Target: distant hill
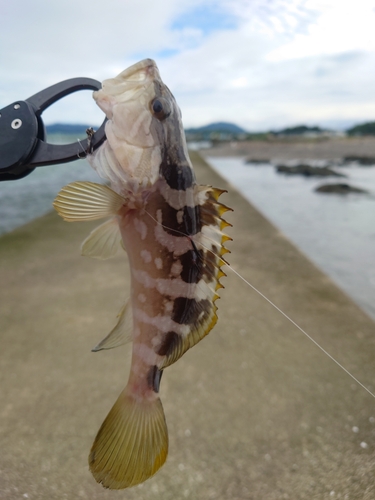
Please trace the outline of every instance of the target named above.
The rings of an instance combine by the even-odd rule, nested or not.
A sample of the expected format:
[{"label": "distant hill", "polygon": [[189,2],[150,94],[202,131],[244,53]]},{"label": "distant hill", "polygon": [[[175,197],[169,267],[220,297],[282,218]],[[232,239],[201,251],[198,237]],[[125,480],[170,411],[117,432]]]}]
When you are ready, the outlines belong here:
[{"label": "distant hill", "polygon": [[347,134],[351,136],[360,135],[375,135],[375,122],[366,122],[368,123],[361,124],[353,127],[347,130]]},{"label": "distant hill", "polygon": [[325,132],[325,130],[317,126],[311,127],[304,125],[300,125],[298,126],[285,128],[279,131],[272,131],[273,134],[278,135],[303,135],[311,133],[318,134]]},{"label": "distant hill", "polygon": [[215,132],[220,133],[234,134],[238,134],[247,133],[244,129],[232,123],[226,122],[216,122],[201,127],[185,129],[185,132],[193,134],[198,133],[202,133],[202,134]]},{"label": "distant hill", "polygon": [[[46,125],[47,134],[57,134],[55,133],[64,134],[75,134],[83,136],[86,134],[86,129],[93,126],[92,125],[82,124],[67,124],[57,123],[50,125]],[[100,127],[92,127],[95,129]]]}]

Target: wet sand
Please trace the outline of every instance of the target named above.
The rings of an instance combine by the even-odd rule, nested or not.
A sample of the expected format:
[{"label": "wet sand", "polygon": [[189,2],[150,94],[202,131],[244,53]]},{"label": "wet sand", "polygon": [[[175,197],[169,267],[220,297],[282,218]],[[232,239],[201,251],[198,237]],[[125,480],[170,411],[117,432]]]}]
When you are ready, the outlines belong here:
[{"label": "wet sand", "polygon": [[[125,258],[101,261],[80,257],[79,244],[98,223],[66,223],[52,213],[0,238],[0,386],[0,498],[8,500],[28,498],[38,500],[83,499],[232,499],[270,500],[291,499],[374,499],[375,495],[375,401],[290,323],[228,269],[219,305],[219,322],[211,333],[174,365],[166,370],[161,385],[161,394],[170,433],[170,449],[167,463],[156,476],[140,487],[118,492],[105,490],[95,482],[88,470],[87,455],[99,426],[125,384],[129,351],[123,347],[107,352],[91,353],[90,349],[109,332],[127,294],[130,279]],[[367,386],[375,391],[375,323],[368,317],[256,210],[194,153],[192,157],[200,183],[229,189],[221,200],[236,210],[227,217],[233,223],[230,261],[234,268],[289,315]]]},{"label": "wet sand", "polygon": [[267,141],[252,141],[225,143],[219,144],[215,147],[201,151],[204,156],[216,156],[220,157],[231,156],[243,156],[255,159],[260,159],[276,161],[285,161],[297,159],[301,160],[318,159],[322,160],[326,159],[332,161],[339,160],[346,156],[353,155],[370,156],[375,158],[375,137],[353,137],[347,138],[294,139],[275,139]]}]

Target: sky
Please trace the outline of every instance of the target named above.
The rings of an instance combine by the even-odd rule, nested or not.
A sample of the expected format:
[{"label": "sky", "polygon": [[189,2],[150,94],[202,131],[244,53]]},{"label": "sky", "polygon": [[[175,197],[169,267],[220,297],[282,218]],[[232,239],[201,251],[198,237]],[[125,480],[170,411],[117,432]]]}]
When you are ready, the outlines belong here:
[{"label": "sky", "polygon": [[[102,80],[113,77],[130,65],[146,57],[155,58],[164,81],[174,94],[182,111],[184,127],[195,127],[218,121],[233,122],[249,131],[275,130],[300,124],[317,125],[341,130],[356,124],[375,120],[375,0],[104,0],[32,0],[0,0],[1,27],[0,34],[0,109],[17,100],[22,100],[55,83],[73,77],[83,76]],[[63,99],[43,113],[44,123],[83,123],[93,125],[100,124],[104,116],[92,99],[90,91],[82,91]]]}]

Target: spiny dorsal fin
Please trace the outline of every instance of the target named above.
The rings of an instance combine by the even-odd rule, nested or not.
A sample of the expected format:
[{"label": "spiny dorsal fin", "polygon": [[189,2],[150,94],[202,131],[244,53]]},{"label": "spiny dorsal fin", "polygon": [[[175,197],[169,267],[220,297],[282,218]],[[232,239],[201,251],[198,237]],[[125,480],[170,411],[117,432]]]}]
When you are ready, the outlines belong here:
[{"label": "spiny dorsal fin", "polygon": [[191,237],[198,258],[194,265],[198,268],[197,275],[199,279],[196,286],[200,288],[195,300],[186,299],[186,307],[189,311],[182,323],[187,325],[190,331],[184,335],[168,332],[160,348],[160,354],[166,356],[159,368],[163,369],[177,361],[183,354],[206,336],[217,322],[217,307],[214,302],[219,298],[218,290],[225,287],[219,281],[225,274],[220,268],[226,263],[222,256],[230,250],[225,248],[224,243],[231,240],[223,231],[224,227],[232,226],[221,217],[224,212],[231,209],[217,201],[220,195],[225,191],[206,186],[196,186],[197,199],[200,209],[201,231]]},{"label": "spiny dorsal fin", "polygon": [[101,184],[84,181],[86,182],[73,182],[61,189],[54,201],[53,206],[62,218],[67,221],[81,221],[99,219],[117,214],[121,207],[126,203],[126,199],[118,194],[107,186]]},{"label": "spiny dorsal fin", "polygon": [[133,325],[131,304],[128,298],[117,317],[119,318],[117,324],[109,334],[96,346],[92,350],[92,352],[97,352],[101,350],[106,350],[110,349],[126,344],[132,340],[132,335]]},{"label": "spiny dorsal fin", "polygon": [[117,217],[113,217],[113,218],[94,229],[84,241],[81,247],[81,255],[103,260],[111,258],[121,254],[124,250],[122,243],[122,239]]}]

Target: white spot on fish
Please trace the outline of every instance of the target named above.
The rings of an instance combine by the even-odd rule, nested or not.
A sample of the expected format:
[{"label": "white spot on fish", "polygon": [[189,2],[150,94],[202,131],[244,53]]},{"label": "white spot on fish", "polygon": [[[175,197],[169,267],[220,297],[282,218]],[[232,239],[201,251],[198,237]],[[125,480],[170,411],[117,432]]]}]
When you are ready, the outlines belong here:
[{"label": "white spot on fish", "polygon": [[145,303],[146,301],[146,296],[142,293],[141,292],[138,296],[138,300],[142,303]]},{"label": "white spot on fish", "polygon": [[171,274],[174,276],[180,276],[180,275],[182,271],[183,267],[180,261],[178,260],[173,263],[171,267]]},{"label": "white spot on fish", "polygon": [[186,337],[191,333],[191,329],[189,325],[181,325],[178,333],[181,333],[182,335],[182,336]]},{"label": "white spot on fish", "polygon": [[152,366],[156,364],[157,356],[157,355],[154,350],[145,344],[139,343],[135,343],[133,346],[133,353],[134,355],[139,357],[143,360],[146,365]]},{"label": "white spot on fish", "polygon": [[183,220],[183,216],[184,214],[183,210],[179,210],[176,214],[177,222],[180,224],[182,224]]},{"label": "white spot on fish", "polygon": [[156,335],[152,337],[151,342],[151,343],[153,347],[160,345],[161,341],[160,336]]},{"label": "white spot on fish", "polygon": [[164,306],[165,312],[168,313],[172,312],[174,303],[173,301],[167,301]]},{"label": "white spot on fish", "polygon": [[155,286],[155,281],[146,271],[133,269],[132,272],[134,278],[146,288],[154,288]]},{"label": "white spot on fish", "polygon": [[139,219],[138,218],[134,218],[134,226],[137,232],[141,235],[141,239],[143,240],[146,238],[147,234],[147,227],[145,223]]},{"label": "white spot on fish", "polygon": [[145,263],[150,263],[152,259],[151,253],[147,250],[141,250],[140,254]]},{"label": "white spot on fish", "polygon": [[163,268],[163,262],[161,258],[155,258],[154,261],[157,269],[159,269],[159,270]]}]

